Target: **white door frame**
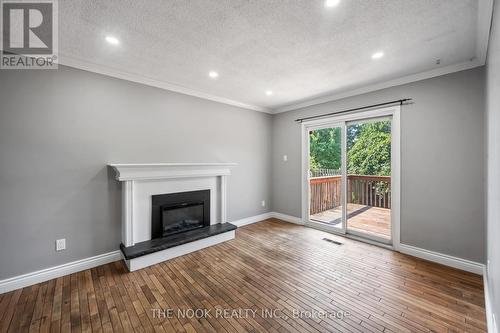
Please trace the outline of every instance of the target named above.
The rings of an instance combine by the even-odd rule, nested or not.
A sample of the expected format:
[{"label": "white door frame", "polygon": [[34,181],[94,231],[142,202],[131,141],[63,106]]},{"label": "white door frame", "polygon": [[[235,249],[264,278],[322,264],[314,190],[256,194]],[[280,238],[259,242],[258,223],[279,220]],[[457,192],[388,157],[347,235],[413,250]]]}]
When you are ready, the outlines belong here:
[{"label": "white door frame", "polygon": [[[318,124],[309,123],[305,125],[305,132],[303,131],[305,138],[304,146],[305,143],[305,170],[303,170],[303,175],[305,172],[306,193],[305,191],[306,199],[305,198],[306,206],[306,215],[304,215],[304,209],[302,215],[307,217],[303,219],[304,225],[327,231],[330,231],[334,233],[346,234],[346,223],[345,223],[347,215],[346,209],[347,195],[346,197],[347,185],[346,176],[344,170],[346,170],[346,140],[347,136],[346,131],[346,125],[344,121],[336,120],[336,119],[329,122],[322,122]],[[309,131],[318,130],[328,128],[337,128],[338,126],[341,130],[341,184],[342,188],[341,195],[342,211],[341,220],[342,218],[341,228],[308,219],[309,206],[310,202],[309,197],[309,186],[306,186],[310,183],[309,170],[309,163],[310,165],[309,156],[310,145],[309,138]],[[304,192],[304,183],[302,188]]]},{"label": "white door frame", "polygon": [[[328,227],[324,228],[309,220],[309,130],[332,126],[335,127],[344,122],[387,116],[392,116],[391,129],[391,154],[392,158],[391,165],[391,228],[392,248],[399,251],[400,239],[400,176],[401,153],[400,144],[400,112],[401,108],[399,105],[366,111],[355,112],[346,114],[333,115],[328,117],[317,119],[302,122],[302,174],[301,178],[302,184],[302,221],[305,225],[317,227],[326,231],[346,235],[345,226],[337,231]],[[344,127],[342,127],[342,144],[346,146],[346,135]],[[343,198],[346,198],[346,182],[343,178]],[[344,169],[346,161],[345,156],[342,156],[342,164]],[[347,149],[343,147],[343,155]]]}]

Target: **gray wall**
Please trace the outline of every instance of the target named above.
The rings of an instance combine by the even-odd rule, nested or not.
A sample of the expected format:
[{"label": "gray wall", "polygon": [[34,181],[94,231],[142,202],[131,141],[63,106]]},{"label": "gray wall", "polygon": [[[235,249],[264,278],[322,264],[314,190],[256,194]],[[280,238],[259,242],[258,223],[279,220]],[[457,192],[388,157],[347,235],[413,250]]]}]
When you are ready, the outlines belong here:
[{"label": "gray wall", "polygon": [[[169,162],[239,162],[229,180],[228,217],[230,221],[266,212],[267,208],[261,207],[261,199],[270,202],[270,167],[271,115],[247,110],[74,69],[63,67],[58,70],[24,71],[0,71],[0,279],[6,278],[48,267],[116,250],[120,242],[120,187],[106,166],[110,162],[122,163]],[[55,253],[55,241],[59,238],[67,238],[67,250]]]},{"label": "gray wall", "polygon": [[[0,80],[0,279],[116,250],[120,241],[120,186],[113,178],[113,172],[106,167],[107,163],[214,161],[239,163],[229,181],[228,213],[230,221],[270,211],[260,206],[261,199],[271,204],[274,211],[296,216],[301,215],[300,152],[300,127],[292,120],[303,115],[311,115],[411,96],[416,104],[404,108],[402,115],[402,177],[401,238],[403,243],[476,261],[483,262],[485,240],[483,171],[484,166],[484,68],[474,69],[272,116],[78,70],[63,67],[56,71],[1,71]],[[54,252],[54,240],[66,237],[68,250]],[[490,213],[498,220],[498,206],[490,205]],[[490,159],[490,169],[498,166],[498,154],[495,160]],[[498,90],[498,74],[490,77]],[[498,65],[490,64],[491,71],[498,72]],[[284,154],[288,154],[288,163],[281,160]],[[497,130],[490,130],[490,136],[499,134]]]},{"label": "gray wall", "polygon": [[[277,115],[273,119],[273,150],[272,195],[273,211],[301,217],[301,128],[294,120],[301,116],[318,114],[409,97],[414,99],[415,104],[403,107],[401,115],[401,242],[410,245],[484,263],[485,252],[484,193],[484,134],[484,68],[478,68],[331,102]],[[283,154],[288,154],[288,162],[283,162]]]},{"label": "gray wall", "polygon": [[487,103],[486,110],[487,132],[487,183],[486,187],[487,193],[487,242],[488,274],[491,300],[493,311],[495,315],[498,327],[500,319],[500,6],[498,0],[495,4],[493,19],[493,24],[490,39],[486,71],[486,79]]}]

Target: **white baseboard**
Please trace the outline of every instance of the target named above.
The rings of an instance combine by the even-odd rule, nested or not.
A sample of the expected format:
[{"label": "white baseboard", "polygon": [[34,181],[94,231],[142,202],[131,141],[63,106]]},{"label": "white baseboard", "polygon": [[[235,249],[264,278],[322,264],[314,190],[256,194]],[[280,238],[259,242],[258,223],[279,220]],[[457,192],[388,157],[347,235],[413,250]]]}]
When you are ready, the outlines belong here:
[{"label": "white baseboard", "polygon": [[485,304],[485,308],[487,320],[487,324],[488,332],[491,333],[499,333],[495,317],[492,309],[490,289],[489,283],[488,268],[485,264],[484,268],[483,277],[484,284]]},{"label": "white baseboard", "polygon": [[413,256],[423,259],[441,264],[466,271],[481,275],[483,274],[484,264],[479,263],[472,261],[455,257],[448,255],[424,249],[408,245],[403,244],[399,244],[399,252]]},{"label": "white baseboard", "polygon": [[304,224],[301,218],[293,216],[280,213],[276,212],[271,212],[271,217],[285,221],[291,223],[302,225],[304,225]]},{"label": "white baseboard", "polygon": [[0,280],[0,294],[28,286],[47,281],[56,278],[88,269],[112,262],[117,261],[122,259],[121,252],[119,250],[107,253],[88,258],[83,259],[33,272],[10,278],[2,280]]},{"label": "white baseboard", "polygon": [[[403,244],[398,244],[397,251],[423,259],[459,269],[481,275],[483,274],[484,264],[436,252]],[[296,217],[276,212],[270,212],[271,217],[295,224],[304,225],[304,223],[301,218]],[[356,239],[355,237],[349,236],[348,237]],[[361,240],[365,242],[367,240]]]},{"label": "white baseboard", "polygon": [[[0,280],[0,294],[10,291],[46,281],[52,279],[95,267],[122,259],[121,251],[115,251],[53,267],[2,280]],[[427,260],[481,275],[483,275],[485,265],[475,262],[427,250],[404,244],[399,244],[399,252]],[[300,218],[276,212],[265,213],[231,222],[239,227],[271,218],[276,218],[291,223],[303,225],[302,219]],[[485,288],[487,287],[486,280],[485,281]],[[493,321],[493,317],[489,320]],[[497,333],[497,331],[492,332]]]},{"label": "white baseboard", "polygon": [[264,213],[262,214],[249,217],[238,220],[231,222],[230,223],[235,225],[239,227],[247,225],[265,220],[271,217],[272,212],[267,212],[269,213]]},{"label": "white baseboard", "polygon": [[265,220],[270,218],[274,218],[282,220],[286,222],[303,225],[302,219],[297,217],[284,214],[276,212],[270,212],[262,214],[261,214],[230,222],[231,223],[239,227],[247,225]]},{"label": "white baseboard", "polygon": [[[483,275],[484,264],[479,263],[428,250],[404,244],[398,244],[397,249],[396,250],[402,253],[417,257],[423,259],[470,272],[480,275]],[[302,225],[304,224],[301,218],[288,215],[276,212],[270,212],[263,214],[254,216],[243,219],[237,221],[231,222],[239,227],[264,220],[270,218],[276,218],[286,222]],[[351,235],[347,237],[353,238]],[[361,240],[365,242],[367,240]]]},{"label": "white baseboard", "polygon": [[[115,251],[91,257],[56,266],[25,274],[5,279],[0,281],[0,294],[39,283],[70,274],[95,267],[105,264],[123,259],[120,250]],[[280,217],[272,215],[278,213],[266,213],[254,216],[231,222],[239,227],[264,220],[272,217],[276,217],[289,222],[297,218],[291,217],[287,219],[286,215],[280,214]]]}]

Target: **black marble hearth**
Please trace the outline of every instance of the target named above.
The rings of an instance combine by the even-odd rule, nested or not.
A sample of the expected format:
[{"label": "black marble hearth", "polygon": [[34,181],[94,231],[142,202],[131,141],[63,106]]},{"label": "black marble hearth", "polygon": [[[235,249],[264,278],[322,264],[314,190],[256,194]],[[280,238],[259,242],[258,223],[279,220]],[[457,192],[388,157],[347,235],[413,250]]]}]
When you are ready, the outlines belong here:
[{"label": "black marble hearth", "polygon": [[236,230],[238,227],[230,223],[220,223],[200,228],[161,238],[157,238],[150,240],[138,243],[132,246],[126,247],[122,244],[120,244],[120,248],[126,260],[128,260],[140,257],[149,254],[195,241],[231,231]]}]

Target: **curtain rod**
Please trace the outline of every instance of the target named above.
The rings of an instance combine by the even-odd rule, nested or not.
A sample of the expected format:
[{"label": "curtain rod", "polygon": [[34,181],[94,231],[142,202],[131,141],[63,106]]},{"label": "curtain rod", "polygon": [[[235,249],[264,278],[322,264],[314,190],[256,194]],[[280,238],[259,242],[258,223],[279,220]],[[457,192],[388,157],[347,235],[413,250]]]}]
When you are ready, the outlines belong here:
[{"label": "curtain rod", "polygon": [[334,112],[329,113],[320,115],[311,116],[303,118],[296,119],[295,121],[300,123],[307,120],[325,117],[328,116],[341,114],[355,111],[373,108],[377,107],[390,105],[394,104],[405,105],[411,104],[412,99],[410,98],[407,98],[403,99],[387,102],[376,104],[360,107]]}]

